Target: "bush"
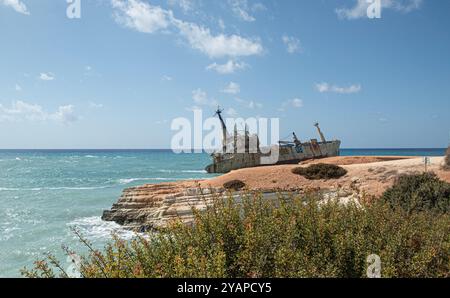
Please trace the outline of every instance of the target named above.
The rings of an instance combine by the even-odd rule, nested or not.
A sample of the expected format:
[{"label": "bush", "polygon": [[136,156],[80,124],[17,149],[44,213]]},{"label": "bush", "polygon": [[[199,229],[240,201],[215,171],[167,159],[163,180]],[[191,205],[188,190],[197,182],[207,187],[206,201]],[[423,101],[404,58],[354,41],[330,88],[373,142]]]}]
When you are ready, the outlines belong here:
[{"label": "bush", "polygon": [[[151,278],[159,277],[222,278],[273,277],[366,277],[367,257],[372,254],[380,255],[382,264],[381,271],[382,277],[450,277],[450,214],[434,214],[427,211],[409,214],[400,208],[394,209],[380,200],[370,205],[365,204],[361,207],[354,204],[343,205],[331,201],[318,205],[319,195],[311,194],[303,197],[279,198],[273,201],[265,199],[259,194],[247,194],[239,203],[231,198],[217,201],[205,211],[195,213],[195,224],[190,227],[177,222],[145,239],[141,237],[128,242],[117,238],[102,251],[97,251],[89,247],[92,253],[82,259],[80,270],[83,277],[93,278],[114,277],[126,278],[130,277]],[[66,276],[58,262],[52,258],[46,261],[38,261],[33,270],[23,270],[23,275],[29,277],[45,277]]]},{"label": "bush", "polygon": [[450,170],[450,146],[449,146],[446,152],[446,154],[444,164],[444,170]]},{"label": "bush", "polygon": [[228,190],[233,190],[237,191],[243,189],[246,185],[243,181],[237,180],[232,180],[223,184],[223,187]]},{"label": "bush", "polygon": [[409,212],[417,211],[430,210],[438,212],[450,212],[450,184],[441,180],[433,173],[425,173],[421,174],[405,175],[399,177],[391,188],[388,188],[381,198],[393,207],[400,207]]},{"label": "bush", "polygon": [[329,179],[337,179],[347,174],[347,170],[343,168],[336,165],[328,164],[313,164],[306,168],[300,167],[292,169],[292,173],[300,175],[310,180]]}]

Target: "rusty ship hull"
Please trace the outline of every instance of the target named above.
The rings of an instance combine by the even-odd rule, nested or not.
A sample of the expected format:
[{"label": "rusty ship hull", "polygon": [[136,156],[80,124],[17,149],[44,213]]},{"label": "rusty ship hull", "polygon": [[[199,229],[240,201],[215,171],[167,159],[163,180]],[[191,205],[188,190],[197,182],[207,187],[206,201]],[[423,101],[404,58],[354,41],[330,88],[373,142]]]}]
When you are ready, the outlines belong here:
[{"label": "rusty ship hull", "polygon": [[267,156],[267,154],[259,153],[224,153],[226,154],[217,153],[212,155],[213,163],[207,166],[205,170],[209,173],[227,173],[233,170],[244,168],[272,165],[287,164],[295,164],[305,160],[312,159],[339,156],[341,142],[337,140],[336,141],[320,142],[314,142],[303,143],[297,146],[278,146],[279,154],[279,158],[275,163],[269,164],[261,162],[263,157]]}]

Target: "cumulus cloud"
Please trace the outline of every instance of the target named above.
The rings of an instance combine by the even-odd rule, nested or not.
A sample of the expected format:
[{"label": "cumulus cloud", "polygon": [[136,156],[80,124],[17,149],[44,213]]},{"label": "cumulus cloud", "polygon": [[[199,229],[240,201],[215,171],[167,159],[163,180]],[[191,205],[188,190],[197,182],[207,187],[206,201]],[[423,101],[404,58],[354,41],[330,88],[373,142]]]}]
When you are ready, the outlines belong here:
[{"label": "cumulus cloud", "polygon": [[220,92],[224,93],[236,95],[236,94],[240,93],[240,85],[234,82],[231,82]]},{"label": "cumulus cloud", "polygon": [[0,104],[0,121],[6,121],[10,122],[21,121],[41,121],[52,120],[66,124],[77,121],[79,119],[75,113],[73,105],[67,105],[58,107],[57,111],[53,113],[50,113],[44,110],[40,105],[28,103],[23,101],[14,101],[9,108]]},{"label": "cumulus cloud", "polygon": [[263,47],[258,39],[250,39],[235,34],[231,35],[221,34],[215,35],[211,33],[210,29],[190,22],[183,21],[174,17],[172,11],[164,9],[158,6],[154,6],[139,0],[111,0],[114,11],[115,21],[124,26],[145,33],[154,33],[164,30],[171,30],[178,33],[192,48],[201,52],[211,58],[248,56],[261,54],[263,51]]},{"label": "cumulus cloud", "polygon": [[18,84],[15,84],[15,90],[19,92],[22,91],[22,87]]},{"label": "cumulus cloud", "polygon": [[[407,13],[419,9],[423,2],[423,0],[381,0],[381,7],[384,9],[391,9],[398,12]],[[365,0],[356,0],[355,5],[351,8],[340,8],[336,9],[337,15],[341,18],[350,20],[362,18],[367,16],[367,10],[370,4]]]},{"label": "cumulus cloud", "polygon": [[277,110],[282,111],[284,111],[288,108],[294,108],[299,109],[297,108],[302,108],[304,104],[303,105],[303,100],[299,98],[292,98],[294,99],[290,99],[282,103],[281,107]]},{"label": "cumulus cloud", "polygon": [[226,111],[226,115],[231,117],[235,117],[238,116],[238,112],[233,108],[228,108]]},{"label": "cumulus cloud", "polygon": [[248,101],[240,98],[235,98],[235,100],[245,107],[249,109],[259,109],[263,107],[263,104],[252,100]]},{"label": "cumulus cloud", "polygon": [[342,87],[335,85],[331,85],[325,82],[321,82],[323,83],[316,83],[315,88],[318,92],[323,93],[333,93],[346,94],[359,93],[362,89],[361,85],[357,84],[351,85],[347,87]]},{"label": "cumulus cloud", "polygon": [[209,98],[206,92],[199,88],[193,91],[192,92],[192,97],[196,105],[205,106],[211,106],[213,107],[218,105],[218,104],[217,100]]},{"label": "cumulus cloud", "polygon": [[215,62],[211,64],[206,67],[207,70],[213,70],[220,74],[232,74],[239,70],[242,70],[248,67],[248,65],[244,63],[235,61],[233,60],[229,60],[224,64],[218,64]]},{"label": "cumulus cloud", "polygon": [[256,20],[249,12],[249,8],[248,1],[246,0],[228,0],[229,3],[235,16],[236,16],[242,20],[248,22],[253,22]]},{"label": "cumulus cloud", "polygon": [[27,8],[25,4],[19,0],[0,0],[0,4],[10,7],[16,11],[17,12],[26,15],[30,15],[30,13]]},{"label": "cumulus cloud", "polygon": [[170,24],[171,12],[165,10],[158,6],[153,6],[147,3],[137,0],[111,0],[112,5],[115,10],[114,15],[115,20],[126,27],[145,33],[153,33],[162,29],[166,29]]},{"label": "cumulus cloud", "polygon": [[282,40],[286,47],[288,53],[292,54],[301,52],[302,51],[301,44],[299,39],[291,36],[283,35],[282,38]]},{"label": "cumulus cloud", "polygon": [[55,79],[55,76],[51,73],[40,73],[39,79],[43,80],[44,81],[51,81]]},{"label": "cumulus cloud", "polygon": [[179,7],[184,13],[187,13],[193,11],[195,5],[194,0],[168,0],[168,4],[171,6],[175,7]]},{"label": "cumulus cloud", "polygon": [[259,40],[245,38],[238,35],[227,35],[222,33],[214,36],[209,29],[193,23],[185,22],[178,20],[174,20],[174,23],[179,30],[180,34],[185,38],[192,48],[198,50],[211,58],[232,57],[237,57],[257,55],[262,54],[263,48]]},{"label": "cumulus cloud", "polygon": [[249,22],[253,22],[257,20],[256,19],[253,14],[259,11],[263,11],[267,9],[261,2],[257,2],[250,5],[248,0],[228,0],[228,2],[234,15],[238,18],[243,21]]}]

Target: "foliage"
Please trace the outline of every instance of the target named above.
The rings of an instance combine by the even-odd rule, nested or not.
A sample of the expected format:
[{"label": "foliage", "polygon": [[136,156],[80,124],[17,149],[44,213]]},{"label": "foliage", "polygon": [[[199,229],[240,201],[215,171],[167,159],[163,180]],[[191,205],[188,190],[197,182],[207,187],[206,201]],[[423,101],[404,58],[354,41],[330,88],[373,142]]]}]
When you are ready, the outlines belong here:
[{"label": "foliage", "polygon": [[329,179],[337,179],[347,174],[347,170],[343,168],[336,165],[330,164],[326,164],[320,163],[322,164],[314,164],[307,167],[306,168],[300,167],[292,169],[292,173],[300,175],[310,180]]},{"label": "foliage", "polygon": [[[225,277],[366,277],[367,257],[372,254],[380,255],[382,264],[381,273],[383,277],[450,277],[450,213],[436,213],[429,211],[410,213],[401,208],[392,208],[381,200],[359,206],[355,204],[342,205],[335,201],[322,202],[318,194],[264,199],[261,194],[249,193],[238,201],[230,197],[223,199],[216,198],[214,203],[204,212],[195,212],[195,224],[187,226],[176,220],[168,227],[146,237],[138,237],[130,242],[116,238],[101,251],[95,250],[77,233],[90,250],[90,254],[82,259],[80,270],[83,277],[91,278],[162,277]],[[37,261],[34,269],[21,272],[27,277],[44,277],[67,276],[54,259]]]},{"label": "foliage", "polygon": [[223,187],[228,190],[233,190],[237,191],[243,189],[246,185],[243,181],[239,180],[232,180],[223,184]]},{"label": "foliage", "polygon": [[450,146],[449,146],[446,152],[446,154],[444,164],[444,170],[450,170]]},{"label": "foliage", "polygon": [[428,210],[439,212],[450,212],[450,184],[441,180],[433,173],[423,173],[419,174],[405,175],[401,176],[395,181],[394,185],[383,194],[382,199],[393,207],[400,207],[409,212]]}]

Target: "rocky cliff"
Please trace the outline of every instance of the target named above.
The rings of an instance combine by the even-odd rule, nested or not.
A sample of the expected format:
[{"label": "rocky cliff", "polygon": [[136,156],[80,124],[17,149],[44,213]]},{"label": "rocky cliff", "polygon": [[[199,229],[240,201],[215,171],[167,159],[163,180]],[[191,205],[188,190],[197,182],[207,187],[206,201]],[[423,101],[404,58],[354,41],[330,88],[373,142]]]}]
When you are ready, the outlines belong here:
[{"label": "rocky cliff", "polygon": [[[257,190],[269,199],[280,193],[300,193],[306,190],[320,190],[326,194],[325,198],[336,198],[343,202],[358,201],[361,195],[378,196],[382,194],[386,188],[390,186],[399,175],[424,171],[423,158],[379,158],[337,157],[315,161],[308,161],[303,166],[316,162],[324,162],[341,164],[349,173],[340,179],[322,180],[309,180],[291,172],[294,165],[263,167],[239,170],[210,180],[167,183],[163,184],[151,184],[125,189],[117,203],[112,206],[111,210],[104,211],[103,220],[116,222],[130,229],[137,231],[144,231],[165,226],[171,220],[177,218],[188,224],[193,220],[193,209],[202,210],[215,198],[225,196],[224,183],[237,179],[243,181],[249,190]],[[433,171],[443,180],[450,182],[450,172],[443,170],[444,157],[436,157],[431,159],[431,164],[428,170]],[[239,198],[239,193],[235,193],[235,197]]]}]

